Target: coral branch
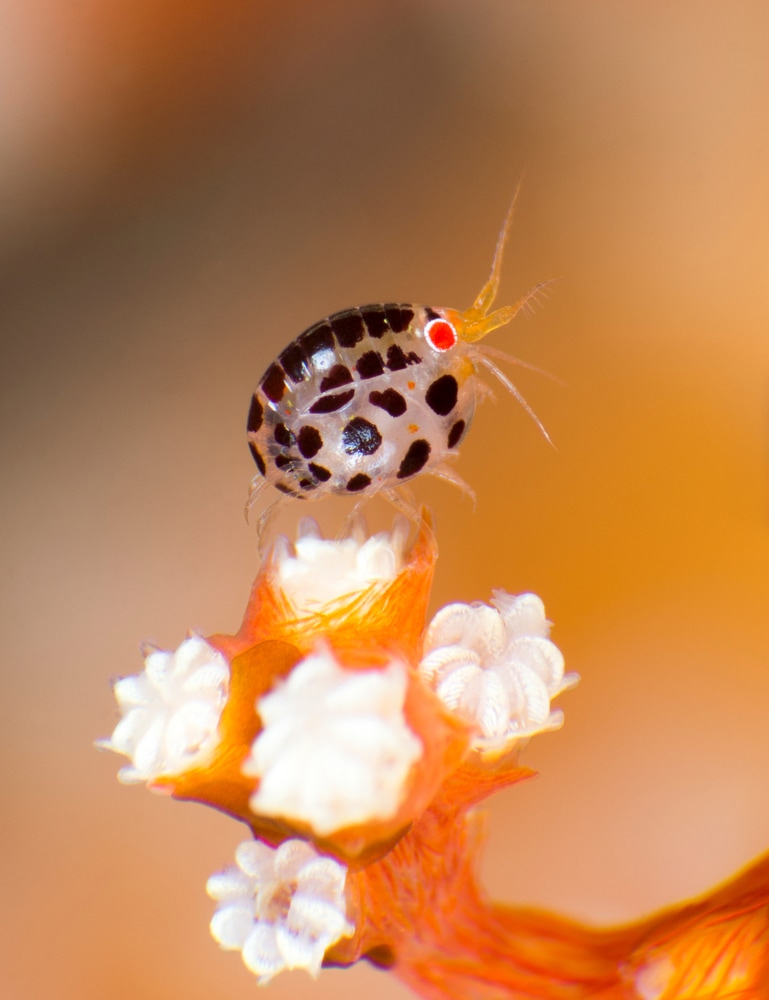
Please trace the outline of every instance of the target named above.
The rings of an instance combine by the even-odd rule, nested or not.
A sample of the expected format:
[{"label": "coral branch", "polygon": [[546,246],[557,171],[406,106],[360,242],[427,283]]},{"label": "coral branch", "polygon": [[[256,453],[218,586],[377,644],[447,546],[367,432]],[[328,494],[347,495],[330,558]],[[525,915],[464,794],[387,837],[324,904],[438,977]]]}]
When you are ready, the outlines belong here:
[{"label": "coral branch", "polygon": [[363,957],[390,971],[426,1000],[767,1000],[769,992],[769,856],[714,894],[621,929],[595,930],[553,915],[489,902],[476,877],[484,824],[475,807],[491,794],[533,775],[518,759],[528,738],[561,725],[564,716],[550,702],[576,682],[549,636],[550,626],[539,597],[495,592],[490,604],[450,604],[424,628],[436,550],[428,519],[423,517],[416,540],[407,552],[403,529],[365,539],[324,540],[310,524],[293,545],[283,539],[260,570],[238,635],[190,636],[175,653],[146,649],[144,674],[119,680],[114,689],[122,716],[111,738],[100,744],[129,758],[121,777],[215,807],[247,824],[253,836],[236,851],[237,866],[211,878],[208,888],[218,905],[211,931],[223,947],[236,950],[261,984],[283,969],[302,968],[316,976],[322,964],[349,966]]},{"label": "coral branch", "polygon": [[[425,1000],[462,997],[474,1000],[588,1000],[764,1000],[769,994],[769,855],[703,900],[672,908],[661,915],[618,929],[597,930],[552,914],[491,903],[479,886],[475,869],[483,830],[477,813],[458,815],[448,807],[432,807],[385,859],[352,877],[359,915],[359,946],[370,960],[386,967]],[[346,943],[326,957],[341,959]]]}]

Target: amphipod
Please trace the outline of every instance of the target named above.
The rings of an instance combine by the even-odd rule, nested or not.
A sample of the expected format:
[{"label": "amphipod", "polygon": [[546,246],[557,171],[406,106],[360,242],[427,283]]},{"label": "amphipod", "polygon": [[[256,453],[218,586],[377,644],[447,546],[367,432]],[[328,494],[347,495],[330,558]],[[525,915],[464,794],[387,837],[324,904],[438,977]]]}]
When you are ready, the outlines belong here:
[{"label": "amphipod", "polygon": [[448,466],[468,432],[479,395],[488,390],[478,377],[480,367],[489,370],[515,396],[548,437],[522,396],[491,358],[521,362],[477,343],[491,331],[510,322],[547,283],[538,285],[512,305],[491,311],[498,289],[503,253],[515,207],[514,197],[497,243],[491,274],[472,306],[465,311],[409,304],[375,304],[342,310],[316,323],[291,342],[265,372],[252,398],[247,425],[249,447],[257,468],[246,510],[267,483],[291,498],[314,499],[332,494],[360,497],[382,492],[403,505],[391,491],[425,471],[466,486]]}]

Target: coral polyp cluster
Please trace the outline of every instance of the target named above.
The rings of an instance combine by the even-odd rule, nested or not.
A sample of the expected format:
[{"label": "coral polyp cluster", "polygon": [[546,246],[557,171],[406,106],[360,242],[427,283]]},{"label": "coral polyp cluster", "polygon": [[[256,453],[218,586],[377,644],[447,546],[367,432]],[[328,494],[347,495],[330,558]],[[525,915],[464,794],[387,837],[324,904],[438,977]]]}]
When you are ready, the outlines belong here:
[{"label": "coral polyp cluster", "polygon": [[315,976],[323,965],[347,966],[363,958],[390,970],[424,997],[654,1000],[761,997],[767,974],[769,863],[761,863],[741,879],[698,904],[616,931],[594,931],[555,916],[493,904],[480,889],[476,875],[483,830],[477,805],[493,793],[532,775],[520,755],[531,736],[560,727],[564,717],[551,701],[576,682],[552,640],[541,599],[495,590],[488,603],[451,603],[426,620],[437,549],[425,512],[410,545],[408,523],[398,519],[392,531],[369,537],[359,522],[342,540],[326,540],[311,520],[302,522],[295,544],[281,537],[262,560],[238,634],[187,637],[174,653],[144,647],[144,673],[114,683],[121,719],[103,746],[128,757],[119,779],[215,807],[245,824],[249,834],[237,850],[235,866],[208,879],[208,892],[217,903],[210,929],[223,948],[238,950],[261,985],[285,969],[303,968]]}]

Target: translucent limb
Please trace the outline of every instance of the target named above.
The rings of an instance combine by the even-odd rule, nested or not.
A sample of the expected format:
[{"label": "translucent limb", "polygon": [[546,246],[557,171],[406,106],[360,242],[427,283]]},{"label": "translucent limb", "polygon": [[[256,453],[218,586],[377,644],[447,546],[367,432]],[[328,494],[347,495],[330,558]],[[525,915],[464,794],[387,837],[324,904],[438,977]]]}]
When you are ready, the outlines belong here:
[{"label": "translucent limb", "polygon": [[430,470],[428,474],[452,484],[457,488],[471,500],[475,511],[477,500],[476,493],[462,477],[446,464],[440,464]]},{"label": "translucent limb", "polygon": [[244,516],[247,524],[250,523],[250,515],[259,495],[267,484],[267,480],[260,474],[256,474],[252,479],[249,484],[248,496],[244,508]]},{"label": "translucent limb", "polygon": [[477,353],[481,355],[521,367],[527,370],[546,377],[562,386],[567,385],[562,379],[543,369],[522,360],[506,352],[484,344],[483,346],[476,348]]},{"label": "translucent limb", "polygon": [[550,445],[555,447],[547,431],[542,423],[520,392],[495,363],[479,348],[475,356],[476,360],[490,371],[499,381],[515,398],[534,422]]},{"label": "translucent limb", "polygon": [[[272,523],[275,517],[286,504],[297,498],[282,494],[265,508],[259,516],[256,522],[256,528],[258,551],[263,554],[265,548],[266,534],[268,528]],[[252,493],[249,497],[246,507],[246,520],[249,521],[249,515],[253,506],[254,494]]]},{"label": "translucent limb", "polygon": [[419,518],[420,507],[412,490],[404,485],[396,488],[382,490],[380,494],[383,498],[393,506],[411,522]]}]

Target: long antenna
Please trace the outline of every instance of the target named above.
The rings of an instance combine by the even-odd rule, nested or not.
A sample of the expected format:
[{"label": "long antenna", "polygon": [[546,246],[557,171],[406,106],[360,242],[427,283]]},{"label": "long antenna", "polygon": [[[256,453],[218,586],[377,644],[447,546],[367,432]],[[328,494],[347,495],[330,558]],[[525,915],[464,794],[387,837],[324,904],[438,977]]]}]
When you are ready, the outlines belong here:
[{"label": "long antenna", "polygon": [[499,288],[504,251],[511,228],[515,210],[522,186],[522,179],[519,179],[502,228],[498,237],[490,276],[486,283],[481,290],[472,306],[465,314],[470,322],[480,319],[486,315],[493,304]]}]

